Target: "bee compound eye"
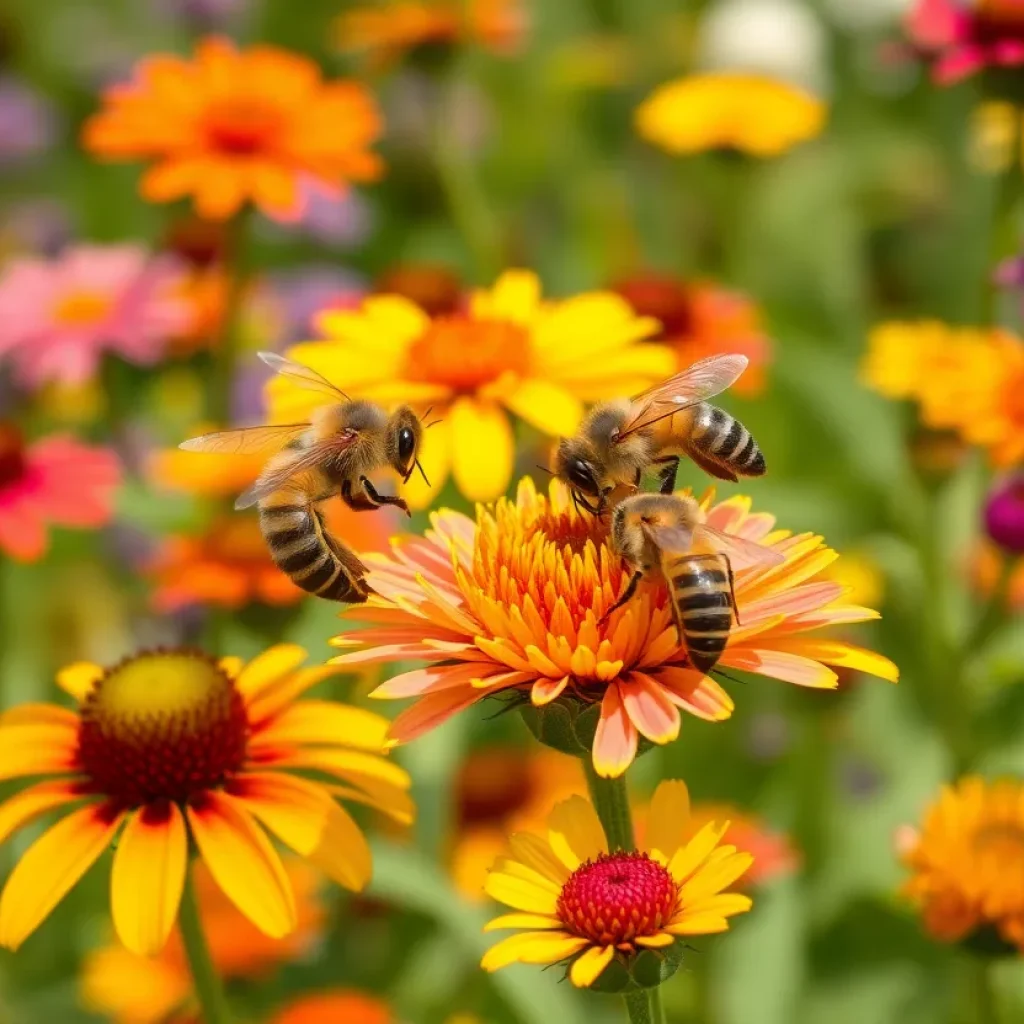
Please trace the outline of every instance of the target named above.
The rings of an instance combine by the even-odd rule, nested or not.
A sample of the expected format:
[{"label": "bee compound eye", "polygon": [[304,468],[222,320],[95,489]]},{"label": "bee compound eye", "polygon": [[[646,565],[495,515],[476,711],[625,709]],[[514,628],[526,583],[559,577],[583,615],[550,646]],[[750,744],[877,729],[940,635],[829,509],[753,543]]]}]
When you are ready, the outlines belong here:
[{"label": "bee compound eye", "polygon": [[589,465],[583,459],[574,459],[568,469],[568,475],[574,486],[587,493],[596,493],[596,483],[593,472]]},{"label": "bee compound eye", "polygon": [[415,444],[415,439],[412,431],[409,427],[404,427],[399,431],[398,440],[398,451],[399,457],[403,462],[407,462],[413,455]]}]

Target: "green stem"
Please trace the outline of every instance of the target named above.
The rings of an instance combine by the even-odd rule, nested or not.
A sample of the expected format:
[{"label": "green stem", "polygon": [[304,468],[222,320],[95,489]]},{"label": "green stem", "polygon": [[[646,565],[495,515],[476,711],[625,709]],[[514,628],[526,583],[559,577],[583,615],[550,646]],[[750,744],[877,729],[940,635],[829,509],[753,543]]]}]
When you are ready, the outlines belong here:
[{"label": "green stem", "polygon": [[609,779],[599,776],[594,769],[591,758],[586,755],[583,760],[590,797],[604,829],[610,850],[618,849],[629,851],[635,850],[635,845],[625,776]]},{"label": "green stem", "polygon": [[246,256],[249,214],[243,210],[235,219],[230,228],[223,268],[227,278],[227,290],[219,336],[215,341],[213,370],[210,376],[207,398],[207,409],[210,420],[217,426],[227,426],[230,420],[233,388],[241,345],[239,323],[249,278]]},{"label": "green stem", "polygon": [[977,957],[971,965],[972,983],[972,996],[977,1024],[999,1024],[1000,1018],[992,974],[992,961],[985,958]]},{"label": "green stem", "polygon": [[983,281],[982,298],[983,322],[990,326],[998,326],[999,316],[999,288],[995,280],[994,270],[1002,259],[1018,252],[1019,236],[1015,214],[1017,199],[1021,182],[1021,117],[1017,112],[1013,119],[1013,129],[1010,147],[1010,159],[1007,167],[999,176],[994,188],[988,257]]},{"label": "green stem", "polygon": [[655,1024],[655,1020],[652,1016],[648,996],[646,992],[639,990],[625,994],[624,999],[631,1024]]},{"label": "green stem", "polygon": [[195,996],[200,1008],[202,1021],[206,1024],[230,1024],[231,1019],[221,982],[214,967],[203,929],[190,870],[187,874],[179,912],[179,926],[192,977]]},{"label": "green stem", "polygon": [[661,996],[661,988],[659,986],[649,990],[651,1016],[653,1024],[665,1024],[666,1019]]}]

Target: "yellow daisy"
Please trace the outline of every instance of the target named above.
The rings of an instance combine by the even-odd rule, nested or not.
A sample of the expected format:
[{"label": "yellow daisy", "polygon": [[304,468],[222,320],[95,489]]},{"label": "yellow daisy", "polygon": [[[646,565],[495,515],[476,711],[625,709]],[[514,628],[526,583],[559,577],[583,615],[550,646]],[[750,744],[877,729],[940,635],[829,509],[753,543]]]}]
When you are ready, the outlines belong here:
[{"label": "yellow daisy", "polygon": [[751,156],[770,157],[780,155],[799,143],[819,135],[825,125],[826,107],[821,100],[796,87],[774,79],[748,74],[716,72],[686,76],[662,85],[650,95],[636,111],[636,127],[641,137],[673,154],[682,155],[717,149],[734,149]]},{"label": "yellow daisy", "polygon": [[487,893],[517,911],[491,920],[486,930],[514,929],[516,933],[489,949],[481,966],[490,972],[513,963],[550,964],[571,960],[568,977],[579,987],[590,987],[615,958],[627,966],[645,950],[667,950],[678,938],[727,931],[729,917],[749,910],[753,902],[747,895],[723,892],[750,868],[752,857],[720,842],[730,823],[709,823],[688,841],[689,794],[683,781],[663,781],[654,793],[644,849],[610,849],[596,812],[588,800],[576,795],[556,806],[549,817],[546,835],[519,833],[510,837],[508,855],[500,859],[487,880]]},{"label": "yellow daisy", "polygon": [[[580,421],[583,403],[634,393],[675,372],[675,355],[661,346],[636,344],[658,332],[657,320],[637,316],[622,297],[608,292],[589,293],[559,301],[543,301],[538,277],[529,271],[508,271],[490,288],[473,293],[464,312],[432,317],[407,298],[396,295],[371,295],[357,311],[324,310],[316,321],[324,339],[299,344],[288,351],[289,357],[318,371],[355,399],[430,406],[441,422],[426,432],[421,460],[433,488],[412,479],[402,492],[412,506],[425,507],[451,474],[463,495],[472,500],[490,500],[504,493],[513,474],[514,442],[509,412],[549,435],[571,435]],[[281,423],[301,420],[324,399],[279,376],[267,386],[272,417]]]},{"label": "yellow daisy", "polygon": [[[257,927],[275,939],[291,933],[297,925],[296,897],[267,831],[343,886],[359,891],[370,878],[370,851],[362,832],[336,798],[374,805],[403,821],[412,818],[408,774],[380,755],[388,723],[372,712],[327,701],[299,699],[333,671],[330,667],[301,668],[307,653],[296,645],[278,645],[245,664],[235,657],[216,661],[192,649],[141,652],[106,670],[87,662],[63,668],[57,682],[79,703],[76,711],[44,702],[16,707],[0,716],[0,780],[43,777],[0,804],[0,840],[58,807],[66,814],[23,853],[0,895],[0,945],[16,950],[109,846],[116,843],[111,872],[111,909],[117,936],[130,951],[146,955],[161,951],[176,921],[191,844],[229,900]],[[298,772],[320,772],[332,782],[313,781]]]}]

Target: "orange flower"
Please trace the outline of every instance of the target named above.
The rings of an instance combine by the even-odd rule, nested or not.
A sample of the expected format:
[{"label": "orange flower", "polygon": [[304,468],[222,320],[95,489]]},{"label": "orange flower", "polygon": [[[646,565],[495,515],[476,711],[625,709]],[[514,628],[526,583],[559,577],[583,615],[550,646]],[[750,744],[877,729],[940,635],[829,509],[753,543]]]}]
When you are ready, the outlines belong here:
[{"label": "orange flower", "polygon": [[386,1003],[377,997],[356,991],[339,989],[300,997],[272,1016],[269,1024],[392,1024],[394,1018]]},{"label": "orange flower", "polygon": [[[283,862],[295,897],[296,927],[290,935],[274,939],[256,928],[226,897],[204,864],[196,870],[196,892],[206,939],[217,974],[224,979],[258,978],[302,955],[312,945],[323,926],[326,914],[317,892],[321,876],[302,861],[290,857]],[[144,957],[115,944],[105,947],[87,956],[81,978],[82,1001],[90,1010],[110,1017],[118,1024],[162,1024],[173,1014],[192,1012],[192,978],[177,928],[158,957]]]},{"label": "orange flower", "polygon": [[711,282],[687,282],[671,276],[650,273],[623,280],[614,289],[631,304],[638,315],[652,317],[662,324],[662,333],[654,339],[669,343],[677,351],[679,371],[700,359],[716,355],[737,353],[745,355],[749,361],[748,369],[730,389],[733,393],[747,397],[761,395],[765,386],[765,369],[771,358],[771,343],[765,335],[760,311],[752,300],[741,293],[723,288]]},{"label": "orange flower", "polygon": [[381,134],[381,121],[373,100],[361,85],[348,81],[324,81],[317,66],[306,58],[272,46],[256,46],[242,52],[225,39],[211,38],[198,43],[193,61],[170,55],[151,55],[139,64],[133,81],[108,90],[104,108],[85,125],[84,144],[93,155],[112,160],[157,160],[142,179],[141,192],[148,201],[165,202],[193,195],[199,216],[215,221],[232,217],[249,201],[277,220],[295,219],[303,213],[303,181],[310,181],[337,193],[350,182],[374,180],[382,172],[379,158],[368,148]]},{"label": "orange flower", "polygon": [[518,47],[525,30],[525,14],[520,0],[388,0],[382,3],[353,8],[339,16],[336,23],[336,41],[341,50],[367,53],[377,68],[387,67],[407,53],[429,47],[463,44],[476,45],[496,51],[510,51]]},{"label": "orange flower", "polygon": [[[239,495],[253,483],[267,462],[269,456],[264,452],[253,454],[229,454],[205,453],[203,459],[197,460],[193,454],[176,448],[159,450],[147,460],[146,476],[153,486],[203,497],[233,497]],[[217,428],[203,423],[189,431],[189,436],[197,436]]]},{"label": "orange flower", "polygon": [[[493,509],[478,508],[476,522],[448,509],[432,516],[433,529],[424,537],[397,542],[392,554],[367,556],[373,593],[365,605],[347,611],[348,618],[370,622],[369,628],[335,638],[336,646],[359,648],[333,660],[344,665],[421,659],[430,665],[394,676],[374,692],[380,698],[420,698],[392,723],[391,736],[398,742],[409,741],[488,695],[516,689],[540,708],[558,699],[575,705],[601,703],[593,749],[593,766],[602,777],[621,776],[636,755],[639,735],[662,745],[678,737],[682,710],[711,722],[730,717],[734,703],[716,681],[690,668],[673,626],[669,597],[663,584],[645,585],[636,598],[602,622],[605,612],[625,589],[628,573],[608,542],[606,525],[575,511],[564,487],[552,481],[549,499],[538,494],[531,479],[523,479],[515,502],[502,498]],[[763,544],[786,556],[779,566],[738,571],[735,586],[740,615],[719,664],[813,688],[836,688],[837,676],[827,665],[855,668],[895,682],[899,672],[889,659],[841,641],[803,635],[824,626],[878,618],[873,610],[845,604],[843,586],[815,579],[837,556],[818,536],[774,529],[774,516],[750,512],[750,499],[735,497],[712,507],[709,497],[702,503],[711,527]]]},{"label": "orange flower", "polygon": [[1024,951],[1024,889],[1019,882],[1024,874],[1024,787],[1016,780],[989,782],[973,775],[943,788],[937,800],[929,807],[921,830],[908,829],[900,836],[900,851],[905,865],[913,874],[903,890],[920,907],[927,930],[941,940],[955,942],[967,938],[978,929],[990,926],[1004,939]]},{"label": "orange flower", "polygon": [[[979,591],[986,596],[992,593],[996,586],[1006,558],[1010,557],[994,544],[986,539],[979,542],[973,554],[970,568],[972,580]],[[1017,558],[1016,563],[1011,569],[1006,588],[1006,601],[1009,608],[1015,610],[1024,609],[1024,558]]]},{"label": "orange flower", "polygon": [[[0,895],[0,944],[16,950],[109,846],[116,841],[111,874],[111,905],[114,928],[125,947],[144,956],[160,952],[174,928],[192,844],[225,895],[256,927],[275,939],[295,931],[298,921],[294,892],[267,830],[339,884],[357,891],[368,882],[372,860],[364,835],[337,798],[370,804],[404,822],[412,817],[408,775],[380,755],[387,722],[364,709],[300,697],[333,672],[329,667],[301,668],[306,651],[294,645],[278,645],[245,664],[235,657],[217,661],[191,649],[139,653],[108,669],[83,661],[59,672],[58,683],[80,703],[76,711],[50,704],[27,704],[0,715],[0,779],[44,778],[9,797],[2,807],[1,839],[58,807],[65,815],[23,852]],[[295,772],[318,772],[334,782],[314,781]]]}]

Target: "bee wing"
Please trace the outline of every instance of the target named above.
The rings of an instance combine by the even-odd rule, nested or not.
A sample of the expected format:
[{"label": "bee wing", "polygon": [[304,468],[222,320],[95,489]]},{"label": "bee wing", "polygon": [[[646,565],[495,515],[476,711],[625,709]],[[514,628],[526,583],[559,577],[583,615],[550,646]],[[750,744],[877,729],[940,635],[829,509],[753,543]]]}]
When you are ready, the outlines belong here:
[{"label": "bee wing", "polygon": [[781,564],[784,560],[784,555],[763,545],[717,530],[702,523],[694,529],[694,545],[707,546],[721,554],[728,556],[734,570],[771,567]]},{"label": "bee wing", "polygon": [[685,555],[691,550],[693,536],[691,531],[677,526],[642,523],[641,528],[649,539],[658,549],[662,556]]},{"label": "bee wing", "polygon": [[354,445],[359,437],[359,432],[346,430],[300,451],[281,465],[262,474],[259,479],[236,500],[234,508],[240,510],[250,507],[282,487],[297,475],[316,468],[326,460],[334,459]]},{"label": "bee wing", "polygon": [[282,447],[290,440],[300,435],[310,427],[308,423],[281,425],[270,425],[247,428],[234,429],[210,433],[186,440],[178,445],[184,451],[236,455],[245,455]]},{"label": "bee wing", "polygon": [[746,356],[739,354],[713,356],[697,361],[685,370],[635,397],[629,417],[618,434],[618,441],[661,418],[715,396],[730,387],[746,369],[749,361]]},{"label": "bee wing", "polygon": [[278,374],[289,378],[307,389],[325,393],[336,399],[340,398],[345,401],[350,401],[349,396],[339,388],[316,371],[304,365],[289,359],[276,353],[262,351],[257,353],[258,357]]}]

